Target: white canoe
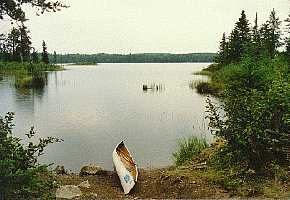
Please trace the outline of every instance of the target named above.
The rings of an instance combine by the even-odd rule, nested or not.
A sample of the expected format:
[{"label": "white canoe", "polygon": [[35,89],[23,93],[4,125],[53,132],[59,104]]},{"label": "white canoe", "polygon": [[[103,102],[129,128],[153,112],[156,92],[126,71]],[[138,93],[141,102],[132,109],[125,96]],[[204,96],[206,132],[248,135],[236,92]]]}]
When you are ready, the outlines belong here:
[{"label": "white canoe", "polygon": [[137,166],[130,153],[126,147],[123,141],[121,143],[117,145],[113,152],[113,161],[116,171],[118,175],[125,194],[128,194],[130,191],[134,186],[137,181],[138,173]]}]

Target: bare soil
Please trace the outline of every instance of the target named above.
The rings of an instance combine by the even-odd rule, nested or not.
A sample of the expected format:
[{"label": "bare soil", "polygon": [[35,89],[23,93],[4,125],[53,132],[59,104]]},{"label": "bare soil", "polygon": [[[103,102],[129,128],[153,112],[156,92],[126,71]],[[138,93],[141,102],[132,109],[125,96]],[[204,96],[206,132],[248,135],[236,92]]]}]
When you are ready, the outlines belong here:
[{"label": "bare soil", "polygon": [[140,170],[140,172],[137,183],[129,195],[124,195],[117,174],[113,172],[106,172],[100,175],[88,176],[81,176],[74,174],[58,176],[58,179],[61,185],[77,185],[84,181],[88,180],[90,184],[91,188],[81,188],[83,196],[77,199],[85,200],[84,199],[138,199],[150,198],[161,199],[167,198],[182,199],[205,198],[226,198],[230,197],[229,192],[216,185],[213,185],[203,180],[198,178],[194,180],[192,178],[182,175],[169,174],[170,169],[157,169],[153,170]]}]

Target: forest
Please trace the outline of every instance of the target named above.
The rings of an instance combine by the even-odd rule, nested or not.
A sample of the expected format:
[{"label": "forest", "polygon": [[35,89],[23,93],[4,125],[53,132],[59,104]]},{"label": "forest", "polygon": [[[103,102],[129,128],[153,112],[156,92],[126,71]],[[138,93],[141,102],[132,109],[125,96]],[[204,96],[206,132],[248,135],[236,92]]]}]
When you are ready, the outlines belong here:
[{"label": "forest", "polygon": [[79,64],[86,63],[170,63],[193,62],[212,62],[215,55],[215,53],[195,53],[181,54],[159,53],[151,53],[129,54],[115,54],[100,53],[96,54],[90,54],[92,55],[84,54],[59,54],[55,55],[50,53],[49,57],[51,61],[56,61],[56,63],[75,63]]}]

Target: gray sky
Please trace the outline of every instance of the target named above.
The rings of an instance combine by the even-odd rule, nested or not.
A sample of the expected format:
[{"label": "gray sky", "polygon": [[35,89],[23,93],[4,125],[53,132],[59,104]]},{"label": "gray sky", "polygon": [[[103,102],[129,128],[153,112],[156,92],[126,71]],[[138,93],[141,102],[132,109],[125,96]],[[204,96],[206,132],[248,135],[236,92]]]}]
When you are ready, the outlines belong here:
[{"label": "gray sky", "polygon": [[50,52],[55,51],[59,53],[125,53],[156,52],[184,53],[193,52],[216,52],[223,32],[229,33],[240,16],[241,10],[245,10],[250,23],[254,20],[255,12],[258,12],[259,22],[260,24],[268,19],[271,10],[274,8],[278,13],[279,18],[284,20],[290,13],[290,0],[65,0],[70,7],[57,13],[48,13],[38,17],[29,9],[27,25],[31,31],[31,35],[34,46],[39,50],[41,49],[41,41],[45,40]]}]

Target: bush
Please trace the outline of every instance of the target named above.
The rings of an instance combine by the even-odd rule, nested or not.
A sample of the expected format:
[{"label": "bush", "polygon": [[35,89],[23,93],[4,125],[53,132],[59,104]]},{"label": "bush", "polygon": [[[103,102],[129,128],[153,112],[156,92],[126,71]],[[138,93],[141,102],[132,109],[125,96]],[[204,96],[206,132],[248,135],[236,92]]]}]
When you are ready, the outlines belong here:
[{"label": "bush", "polygon": [[194,82],[194,87],[198,90],[196,91],[200,94],[209,94],[216,95],[220,92],[222,87],[221,84],[220,84],[213,82],[201,81],[198,81]]},{"label": "bush", "polygon": [[191,161],[193,157],[197,155],[204,149],[210,146],[208,144],[204,139],[199,139],[196,137],[190,137],[190,138],[179,141],[178,146],[179,146],[177,151],[173,153],[173,155],[175,163],[177,166],[185,164],[189,161]]},{"label": "bush", "polygon": [[62,68],[62,67],[55,65],[50,65],[42,63],[33,63],[25,62],[21,63],[17,62],[1,62],[0,60],[0,71],[18,71],[28,73],[32,73],[40,71],[52,71],[61,70]]},{"label": "bush", "polygon": [[47,79],[45,75],[46,74],[34,74],[36,75],[22,77],[15,80],[15,87],[18,88],[44,88],[44,87],[46,84]]},{"label": "bush", "polygon": [[[35,132],[33,126],[29,133],[25,134],[29,141],[27,146],[23,145],[22,140],[12,135],[13,121],[14,117],[14,113],[8,113],[4,118],[0,117],[0,188],[0,196],[4,197],[4,199],[33,199],[38,198],[47,199],[54,196],[49,192],[54,186],[53,181],[46,165],[41,165],[37,163],[38,157],[43,154],[44,149],[48,144],[61,141],[60,140],[52,137],[41,139],[40,137],[38,145],[30,141],[35,137]],[[48,177],[43,178],[43,174]]]},{"label": "bush", "polygon": [[[227,66],[220,71],[218,73],[225,83],[225,90],[222,97],[223,103],[220,109],[216,106],[209,101],[208,106],[210,125],[213,128],[216,135],[225,139],[228,142],[219,159],[225,163],[233,163],[246,162],[250,168],[260,171],[273,161],[275,161],[280,164],[287,164],[287,151],[289,151],[290,120],[290,86],[289,75],[286,63],[278,58],[274,60],[268,59],[262,59],[257,62],[245,57],[241,63]],[[219,111],[221,109],[225,111],[223,116]]]}]

